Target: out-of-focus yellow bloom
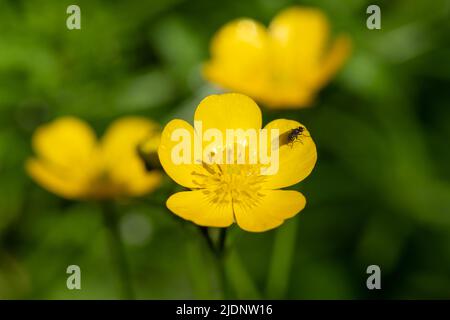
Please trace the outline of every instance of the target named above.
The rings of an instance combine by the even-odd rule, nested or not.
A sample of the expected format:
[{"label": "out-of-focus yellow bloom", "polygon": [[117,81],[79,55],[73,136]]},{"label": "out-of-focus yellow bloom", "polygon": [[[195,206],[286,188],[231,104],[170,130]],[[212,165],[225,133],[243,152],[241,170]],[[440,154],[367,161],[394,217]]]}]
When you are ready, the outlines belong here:
[{"label": "out-of-focus yellow bloom", "polygon": [[[279,148],[279,169],[274,175],[261,175],[260,164],[217,163],[205,160],[205,155],[200,163],[195,162],[175,164],[173,160],[173,149],[180,143],[172,140],[178,129],[183,129],[193,137],[200,134],[190,124],[182,120],[176,119],[169,122],[163,130],[158,151],[161,164],[168,175],[177,183],[192,190],[176,193],[167,200],[167,207],[178,216],[202,226],[219,227],[227,227],[236,222],[242,229],[253,232],[260,232],[275,228],[282,224],[284,220],[292,217],[304,208],[306,201],[301,193],[291,190],[277,190],[300,182],[310,174],[317,160],[316,146],[305,128],[303,141],[290,144],[282,143]],[[242,94],[231,93],[219,95],[212,95],[205,98],[196,109],[194,120],[202,122],[202,130],[216,129],[226,136],[226,129],[255,129],[259,134],[262,124],[261,110],[253,100]],[[294,120],[277,119],[266,125],[264,129],[279,129],[278,139],[302,125]],[[228,151],[229,146],[216,141],[213,154]],[[244,137],[235,140],[236,145],[248,145],[248,139]],[[267,144],[270,151],[273,140],[268,136]]]},{"label": "out-of-focus yellow bloom", "polygon": [[318,9],[298,7],[293,7],[283,11],[275,17],[267,28],[255,21],[248,19],[242,19],[230,22],[220,29],[213,38],[211,45],[211,60],[205,64],[203,72],[206,78],[212,82],[231,90],[244,93],[272,108],[298,108],[310,105],[319,89],[325,85],[341,66],[349,55],[351,43],[347,36],[340,34],[329,47],[329,24],[325,15]]},{"label": "out-of-focus yellow bloom", "polygon": [[[39,184],[46,189],[62,197],[70,199],[104,199],[133,196],[140,196],[152,191],[160,184],[161,173],[157,171],[146,172],[144,164],[138,156],[137,147],[140,142],[160,136],[157,124],[147,119],[138,117],[126,117],[113,122],[99,142],[94,132],[88,124],[76,117],[62,117],[38,128],[33,135],[32,144],[36,156],[26,161],[26,168],[30,176]],[[157,148],[155,144],[154,148],[155,152]]]}]

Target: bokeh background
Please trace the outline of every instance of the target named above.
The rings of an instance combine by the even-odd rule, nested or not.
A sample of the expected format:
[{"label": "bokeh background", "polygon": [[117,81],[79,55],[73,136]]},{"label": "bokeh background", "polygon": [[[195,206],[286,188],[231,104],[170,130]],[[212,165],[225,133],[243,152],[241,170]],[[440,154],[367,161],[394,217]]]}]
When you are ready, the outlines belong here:
[{"label": "bokeh background", "polygon": [[[311,176],[295,188],[306,194],[308,202],[305,210],[276,230],[259,234],[247,233],[236,227],[232,228],[229,239],[234,251],[227,268],[234,298],[343,299],[381,298],[450,298],[450,83],[449,0],[334,1],[238,0],[65,1],[0,0],[0,299],[110,299],[121,298],[119,281],[98,204],[63,200],[37,186],[24,172],[24,160],[31,155],[30,137],[36,127],[61,115],[75,115],[87,120],[100,135],[110,122],[120,116],[134,114],[151,117],[163,125],[174,117],[191,120],[196,106],[204,96],[221,91],[203,80],[200,71],[202,62],[208,58],[209,39],[220,26],[234,18],[251,17],[267,24],[278,11],[294,4],[319,7],[328,15],[335,33],[346,32],[352,37],[354,47],[351,57],[338,75],[320,94],[311,108],[288,111],[264,111],[264,123],[282,117],[300,120],[312,133],[318,148],[319,161]],[[167,177],[158,191],[144,198],[118,202],[120,229],[131,271],[131,283],[139,299],[221,298],[213,259],[196,227],[175,217],[164,207],[165,199],[178,188]],[[370,291],[366,289],[366,267],[372,264],[380,265],[382,273],[382,290]],[[68,31],[66,27],[66,7],[76,2],[81,8],[81,30]],[[382,30],[368,30],[366,9],[369,4],[379,4],[382,15]],[[66,268],[72,264],[80,265],[82,272],[82,290],[68,290]]]}]

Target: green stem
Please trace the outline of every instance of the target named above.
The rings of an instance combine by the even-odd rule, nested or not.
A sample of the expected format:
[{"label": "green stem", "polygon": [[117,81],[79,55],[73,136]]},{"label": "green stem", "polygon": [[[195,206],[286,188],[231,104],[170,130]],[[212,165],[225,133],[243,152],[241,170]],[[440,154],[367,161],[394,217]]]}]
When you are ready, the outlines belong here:
[{"label": "green stem", "polygon": [[214,258],[214,263],[216,266],[219,283],[222,293],[222,297],[227,300],[230,296],[230,292],[227,279],[225,267],[226,261],[226,254],[225,250],[227,230],[226,228],[221,228],[220,231],[218,240],[216,245],[211,237],[209,232],[209,228],[205,227],[199,227],[200,231],[204,238]]},{"label": "green stem", "polygon": [[217,252],[218,250],[218,255],[222,257],[225,253],[227,230],[227,228],[221,228],[220,231],[219,236],[218,245]]},{"label": "green stem", "polygon": [[226,265],[225,259],[226,259],[225,255],[220,255],[222,256],[216,256],[215,260],[217,267],[219,280],[221,289],[222,289],[222,295],[223,299],[229,299],[231,298],[231,294],[230,289],[228,283],[226,272],[226,268],[225,263]]},{"label": "green stem", "polygon": [[224,300],[225,299],[229,299],[231,296],[231,294],[227,279],[226,270],[226,266],[227,252],[225,251],[226,247],[227,228],[221,228],[220,230],[217,249],[216,254],[216,262],[218,266],[218,271]]},{"label": "green stem", "polygon": [[113,204],[105,201],[102,205],[102,210],[104,223],[107,230],[109,234],[110,242],[110,250],[116,265],[121,287],[121,295],[123,299],[134,299],[135,297],[131,282],[131,278],[128,263],[126,257],[124,246],[120,235],[118,221],[118,216]]},{"label": "green stem", "polygon": [[295,249],[296,236],[297,232],[298,219],[293,219],[286,222],[282,227],[277,230],[270,264],[266,290],[266,296],[270,299],[284,299],[288,288],[289,280]]},{"label": "green stem", "polygon": [[209,233],[209,231],[208,227],[199,226],[199,229],[206,242],[208,246],[208,247],[215,256],[216,252],[214,244]]},{"label": "green stem", "polygon": [[230,285],[233,289],[237,299],[261,299],[261,295],[258,289],[242,263],[236,251],[232,251],[227,253],[226,266],[227,278],[229,281]]},{"label": "green stem", "polygon": [[204,263],[203,248],[198,241],[193,240],[195,239],[190,238],[185,240],[186,246],[186,259],[195,299],[201,299],[199,300],[209,299],[212,291],[210,279],[206,276],[204,276],[208,274],[208,267]]}]

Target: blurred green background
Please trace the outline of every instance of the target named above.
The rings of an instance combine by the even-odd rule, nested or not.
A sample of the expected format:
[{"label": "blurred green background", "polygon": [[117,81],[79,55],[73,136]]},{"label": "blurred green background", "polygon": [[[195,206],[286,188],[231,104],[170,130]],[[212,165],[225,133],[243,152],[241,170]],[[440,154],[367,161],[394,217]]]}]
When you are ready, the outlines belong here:
[{"label": "blurred green background", "polygon": [[[196,106],[204,96],[220,91],[203,80],[200,73],[201,64],[208,58],[209,39],[220,26],[232,19],[245,16],[267,23],[281,9],[296,3],[321,8],[328,14],[334,33],[347,32],[355,42],[352,56],[337,77],[321,92],[312,108],[292,111],[264,111],[264,123],[281,117],[301,120],[311,132],[318,147],[319,161],[311,176],[294,188],[302,191],[308,199],[307,209],[275,231],[252,235],[233,226],[229,239],[234,251],[227,267],[233,298],[342,299],[385,298],[450,298],[450,81],[449,0],[367,1],[362,0],[330,1],[247,0],[213,1],[209,0],[55,1],[0,0],[0,299],[113,299],[121,297],[119,281],[98,205],[94,203],[72,202],[61,199],[43,190],[27,177],[23,169],[24,160],[31,155],[30,138],[36,126],[62,115],[74,115],[88,120],[100,135],[112,120],[122,115],[137,114],[150,117],[163,124],[175,117],[191,120]],[[167,178],[159,191],[144,198],[118,203],[120,229],[131,271],[131,283],[139,299],[221,298],[214,261],[196,227],[177,218],[164,207],[165,199],[178,188]],[[382,274],[382,290],[369,291],[366,287],[366,267],[372,264],[380,265]],[[81,30],[68,31],[66,27],[66,6],[75,3],[81,7]],[[80,265],[82,272],[82,290],[68,290],[66,268],[72,264]],[[366,9],[371,3],[381,6],[382,30],[368,30]]]}]

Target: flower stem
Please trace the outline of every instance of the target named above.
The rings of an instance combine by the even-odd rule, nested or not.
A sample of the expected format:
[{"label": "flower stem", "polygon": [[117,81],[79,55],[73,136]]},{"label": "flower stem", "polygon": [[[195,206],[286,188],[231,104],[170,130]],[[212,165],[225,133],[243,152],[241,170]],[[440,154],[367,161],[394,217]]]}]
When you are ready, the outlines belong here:
[{"label": "flower stem", "polygon": [[292,219],[286,222],[282,227],[277,230],[270,264],[266,290],[266,296],[270,299],[281,299],[285,298],[285,295],[288,288],[290,274],[295,252],[295,246],[298,224],[297,219]]},{"label": "flower stem", "polygon": [[217,249],[216,258],[216,262],[218,265],[218,269],[222,290],[224,300],[225,299],[229,299],[231,296],[229,285],[227,280],[226,267],[226,254],[225,250],[226,248],[226,244],[227,228],[221,228],[220,230]]},{"label": "flower stem", "polygon": [[216,266],[223,298],[226,299],[261,299],[261,295],[250,276],[245,269],[236,251],[237,250],[231,250],[231,246],[227,246],[227,228],[222,228],[220,229],[216,246],[209,233],[209,229],[205,227],[200,227],[200,230],[206,241],[215,259],[214,260]]},{"label": "flower stem", "polygon": [[192,239],[185,239],[186,256],[186,260],[195,299],[205,300],[206,299],[211,299],[210,295],[212,291],[210,279],[204,275],[208,275],[208,266],[204,265],[203,246],[199,246],[199,242]]},{"label": "flower stem", "polygon": [[209,248],[214,255],[216,254],[216,250],[213,242],[210,236],[209,232],[208,227],[199,226],[199,229],[207,244]]},{"label": "flower stem", "polygon": [[235,249],[234,251],[228,252],[227,256],[226,265],[227,277],[230,286],[233,290],[234,296],[238,299],[261,299],[261,295],[257,287],[248,273],[239,257],[239,256]]},{"label": "flower stem", "polygon": [[230,299],[231,295],[228,283],[227,276],[225,268],[225,259],[224,255],[220,256],[216,256],[216,261],[219,279],[220,284],[222,291],[222,295],[223,299]]},{"label": "flower stem", "polygon": [[119,231],[117,211],[115,209],[113,204],[109,202],[102,202],[102,208],[103,218],[105,226],[109,234],[110,248],[112,256],[117,266],[117,270],[120,283],[121,287],[121,297],[124,299],[134,299],[135,297],[131,282],[131,278],[128,263],[127,261],[123,243]]},{"label": "flower stem", "polygon": [[217,247],[218,254],[219,256],[223,256],[225,252],[225,248],[227,232],[227,228],[221,228],[220,231],[219,235],[218,248]]},{"label": "flower stem", "polygon": [[200,230],[205,239],[206,242],[214,257],[214,262],[216,266],[220,287],[222,291],[222,297],[227,300],[230,296],[230,292],[227,280],[226,272],[225,268],[226,260],[226,254],[225,250],[227,230],[226,228],[221,228],[220,231],[218,240],[216,246],[209,232],[209,228],[205,227],[200,227]]}]

